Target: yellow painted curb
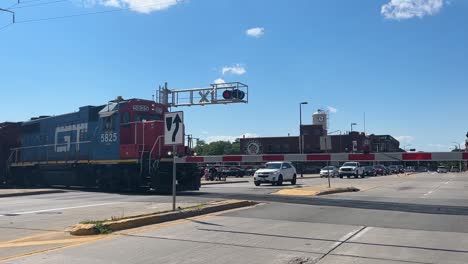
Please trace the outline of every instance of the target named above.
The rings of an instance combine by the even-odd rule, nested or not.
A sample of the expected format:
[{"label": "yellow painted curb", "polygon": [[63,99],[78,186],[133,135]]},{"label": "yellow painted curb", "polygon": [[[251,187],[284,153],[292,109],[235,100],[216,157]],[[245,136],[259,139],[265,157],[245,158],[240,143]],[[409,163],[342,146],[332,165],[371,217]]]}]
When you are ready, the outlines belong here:
[{"label": "yellow painted curb", "polygon": [[[140,227],[142,226],[155,224],[187,218],[205,214],[215,213],[216,212],[233,209],[250,206],[257,204],[256,202],[244,200],[225,200],[227,201],[213,202],[179,211],[152,214],[130,217],[124,219],[112,221],[113,220],[99,222],[99,225],[110,231],[116,231]],[[97,226],[97,224],[78,224],[67,230],[70,234],[79,236],[90,235],[95,235],[99,233]]]}]

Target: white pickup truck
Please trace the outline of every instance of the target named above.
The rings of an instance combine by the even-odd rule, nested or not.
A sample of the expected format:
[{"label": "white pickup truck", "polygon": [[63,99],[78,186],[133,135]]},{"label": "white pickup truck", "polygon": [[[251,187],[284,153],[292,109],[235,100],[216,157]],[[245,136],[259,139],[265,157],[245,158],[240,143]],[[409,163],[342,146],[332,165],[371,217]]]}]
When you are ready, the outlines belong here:
[{"label": "white pickup truck", "polygon": [[363,177],[364,177],[364,167],[361,167],[360,163],[358,162],[345,162],[339,169],[339,177],[342,178],[345,176],[349,178],[352,176],[356,178]]}]

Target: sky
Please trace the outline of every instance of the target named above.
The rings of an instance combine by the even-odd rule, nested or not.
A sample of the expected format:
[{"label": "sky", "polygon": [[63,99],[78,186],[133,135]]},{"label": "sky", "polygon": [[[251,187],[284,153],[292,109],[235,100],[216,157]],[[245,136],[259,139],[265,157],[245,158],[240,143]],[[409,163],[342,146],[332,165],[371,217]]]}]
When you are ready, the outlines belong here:
[{"label": "sky", "polygon": [[22,121],[38,115],[55,115],[75,111],[83,105],[100,105],[117,97],[151,99],[157,87],[167,81],[170,89],[206,87],[215,82],[239,81],[249,85],[249,103],[177,108],[185,113],[186,133],[210,141],[221,139],[231,140],[243,136],[284,136],[298,134],[300,101],[309,102],[303,108],[303,123],[312,123],[312,112],[320,108],[330,110],[330,131],[349,131],[351,122],[357,123],[355,130],[364,131],[364,112],[366,116],[366,133],[371,134],[389,134],[400,140],[402,145],[424,151],[447,151],[456,143],[464,142],[467,130],[468,92],[468,0],[456,0],[208,0],[19,0],[1,0],[0,8],[14,10],[16,22],[10,25],[12,18],[9,12],[0,12],[0,121]]}]

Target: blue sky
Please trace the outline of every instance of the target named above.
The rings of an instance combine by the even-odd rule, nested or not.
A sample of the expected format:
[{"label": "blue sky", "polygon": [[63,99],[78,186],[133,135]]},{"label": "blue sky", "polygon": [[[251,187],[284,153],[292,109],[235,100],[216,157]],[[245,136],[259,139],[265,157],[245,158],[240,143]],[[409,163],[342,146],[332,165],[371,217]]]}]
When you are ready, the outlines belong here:
[{"label": "blue sky", "polygon": [[[467,129],[468,95],[468,1],[462,0],[293,0],[85,0],[57,1],[49,0],[22,0],[22,4],[11,7],[16,14],[17,23],[0,30],[1,121],[21,121],[32,116],[70,112],[84,105],[102,104],[118,96],[150,99],[157,86],[167,81],[170,88],[206,87],[216,79],[244,82],[250,86],[250,104],[184,108],[187,132],[203,139],[231,139],[242,135],[279,136],[298,133],[298,102],[309,101],[303,109],[303,121],[310,124],[312,112],[319,108],[333,107],[338,111],[331,114],[331,130],[349,131],[351,121],[358,123],[357,130],[363,130],[363,113],[367,112],[367,133],[390,134],[401,139],[402,144],[426,151],[447,151],[454,141],[463,143]],[[68,18],[37,21],[38,19],[115,10],[119,8],[128,10]],[[9,13],[0,13],[0,25],[8,25],[11,19]],[[2,0],[1,8],[10,8],[17,0]]]}]

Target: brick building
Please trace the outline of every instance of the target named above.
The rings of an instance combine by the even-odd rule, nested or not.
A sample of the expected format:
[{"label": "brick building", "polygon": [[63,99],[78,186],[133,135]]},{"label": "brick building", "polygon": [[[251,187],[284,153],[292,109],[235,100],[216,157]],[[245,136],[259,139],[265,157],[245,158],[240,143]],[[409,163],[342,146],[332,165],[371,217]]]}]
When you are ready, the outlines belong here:
[{"label": "brick building", "polygon": [[[355,152],[359,153],[368,152],[401,152],[399,141],[389,135],[368,135],[358,132],[352,132],[341,135],[327,135],[327,130],[323,129],[323,125],[303,125],[301,128],[303,140],[303,145],[304,153],[336,153]],[[290,153],[300,153],[300,141],[298,136],[288,136],[286,137],[268,137],[246,138],[240,139],[241,153],[247,155],[263,154]]]}]

